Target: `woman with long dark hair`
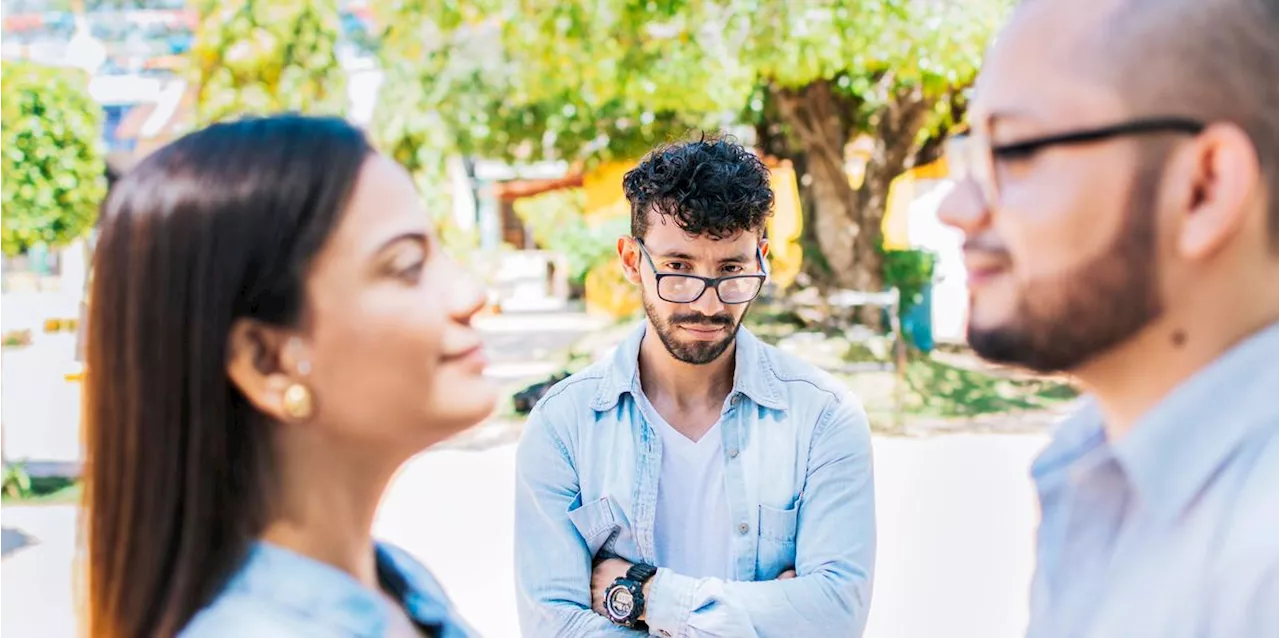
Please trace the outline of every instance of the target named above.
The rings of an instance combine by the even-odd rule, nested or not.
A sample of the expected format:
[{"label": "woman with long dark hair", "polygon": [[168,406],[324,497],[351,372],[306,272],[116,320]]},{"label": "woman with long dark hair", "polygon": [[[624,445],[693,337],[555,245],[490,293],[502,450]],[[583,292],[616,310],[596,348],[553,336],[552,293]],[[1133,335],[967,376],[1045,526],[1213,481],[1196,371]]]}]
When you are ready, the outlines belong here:
[{"label": "woman with long dark hair", "polygon": [[469,319],[482,305],[482,292],[440,248],[409,176],[394,162],[372,151],[363,134],[342,120],[281,116],[214,125],[184,137],[146,159],[116,184],[103,208],[102,233],[95,253],[86,368],[86,515],[88,630],[94,637],[469,635],[431,575],[404,552],[370,539],[375,508],[394,473],[410,456],[483,420],[495,406],[496,388],[483,378],[484,354]]}]

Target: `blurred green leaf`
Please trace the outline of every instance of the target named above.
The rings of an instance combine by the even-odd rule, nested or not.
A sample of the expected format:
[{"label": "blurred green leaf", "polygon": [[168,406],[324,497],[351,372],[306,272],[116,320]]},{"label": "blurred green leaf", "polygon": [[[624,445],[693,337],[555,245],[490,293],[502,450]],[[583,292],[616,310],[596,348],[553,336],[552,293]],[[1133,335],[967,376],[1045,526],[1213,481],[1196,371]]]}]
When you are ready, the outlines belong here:
[{"label": "blurred green leaf", "polygon": [[341,114],[346,107],[345,77],[335,53],[340,31],[340,20],[337,0],[226,0],[218,3],[202,2],[200,26],[188,56],[190,73],[197,89],[197,123],[204,124],[243,115],[296,111],[311,114]]},{"label": "blurred green leaf", "polygon": [[4,62],[0,67],[2,100],[0,173],[3,217],[0,245],[5,254],[14,255],[41,243],[51,246],[63,245],[85,235],[95,222],[100,203],[105,194],[105,157],[100,138],[103,122],[102,110],[87,92],[88,78],[84,72],[73,69],[45,67],[26,62]]}]

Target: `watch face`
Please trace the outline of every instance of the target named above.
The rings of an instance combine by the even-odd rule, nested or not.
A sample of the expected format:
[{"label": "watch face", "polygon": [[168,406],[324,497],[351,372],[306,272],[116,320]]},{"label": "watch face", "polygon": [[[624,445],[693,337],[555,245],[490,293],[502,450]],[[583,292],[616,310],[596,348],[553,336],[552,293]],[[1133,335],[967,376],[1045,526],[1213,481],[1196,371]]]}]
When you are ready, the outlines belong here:
[{"label": "watch face", "polygon": [[606,607],[613,619],[617,621],[628,620],[634,608],[634,598],[631,592],[625,587],[619,585],[610,589],[607,596],[606,603]]}]

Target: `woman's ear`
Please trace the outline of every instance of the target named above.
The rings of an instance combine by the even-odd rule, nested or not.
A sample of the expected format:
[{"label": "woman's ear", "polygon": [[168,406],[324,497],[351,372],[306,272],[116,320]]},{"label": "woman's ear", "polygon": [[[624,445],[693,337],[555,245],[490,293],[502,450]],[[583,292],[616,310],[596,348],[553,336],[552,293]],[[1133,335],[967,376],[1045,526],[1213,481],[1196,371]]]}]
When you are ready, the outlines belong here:
[{"label": "woman's ear", "polygon": [[288,334],[286,330],[251,319],[240,318],[234,322],[228,337],[226,371],[231,381],[254,407],[278,421],[289,420],[285,407],[285,396],[290,386],[296,384],[300,367],[305,367],[305,360],[299,352],[299,339]]}]

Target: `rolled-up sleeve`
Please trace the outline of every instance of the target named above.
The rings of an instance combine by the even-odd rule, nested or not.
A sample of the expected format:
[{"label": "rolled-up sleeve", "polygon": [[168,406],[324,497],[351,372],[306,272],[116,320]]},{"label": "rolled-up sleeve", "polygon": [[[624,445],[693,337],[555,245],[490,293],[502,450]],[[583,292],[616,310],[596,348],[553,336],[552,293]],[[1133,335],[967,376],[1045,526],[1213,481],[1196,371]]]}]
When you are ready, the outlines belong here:
[{"label": "rolled-up sleeve", "polygon": [[522,635],[526,637],[557,636],[571,637],[611,635],[637,636],[643,633],[618,626],[591,610],[591,589],[592,557],[587,544],[569,518],[568,511],[579,502],[578,480],[570,453],[555,429],[555,420],[540,406],[530,415],[517,450],[516,466],[515,535],[517,605]]}]

